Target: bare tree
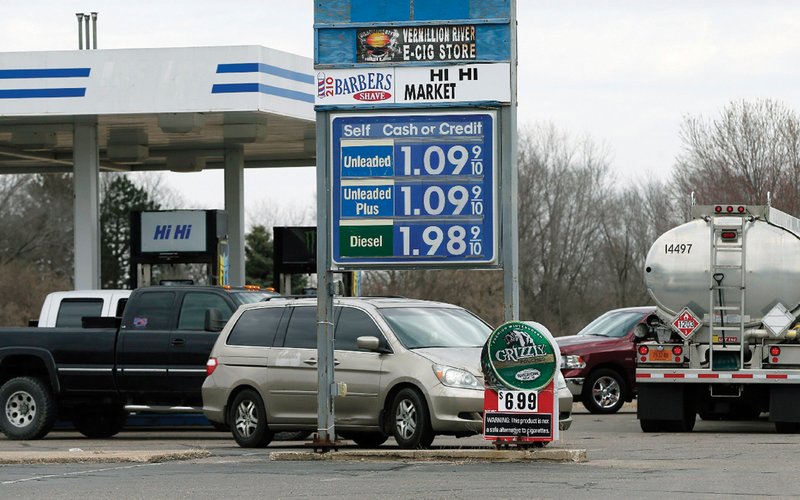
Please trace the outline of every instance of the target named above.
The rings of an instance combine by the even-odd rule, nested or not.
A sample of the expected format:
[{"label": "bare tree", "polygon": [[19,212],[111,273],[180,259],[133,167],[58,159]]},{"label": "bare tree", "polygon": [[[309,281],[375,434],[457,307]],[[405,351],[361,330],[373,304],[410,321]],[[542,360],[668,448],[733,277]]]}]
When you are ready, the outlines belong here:
[{"label": "bare tree", "polygon": [[683,221],[674,199],[665,183],[657,180],[649,180],[624,187],[612,194],[606,205],[606,209],[601,223],[603,240],[600,263],[603,269],[602,276],[604,287],[613,293],[606,296],[607,308],[611,308],[646,304],[651,302],[644,286],[643,271],[645,259],[652,244],[659,235]]},{"label": "bare tree", "polygon": [[768,191],[773,194],[774,205],[792,214],[800,213],[800,198],[798,194],[800,175],[800,122],[796,113],[777,101],[765,99],[752,101],[738,101],[730,103],[714,121],[696,117],[686,117],[680,131],[683,149],[677,160],[673,176],[673,185],[678,193],[696,192],[700,203],[714,203],[722,201],[733,203],[765,203]]},{"label": "bare tree", "polygon": [[584,313],[595,310],[604,294],[602,278],[598,274],[596,264],[602,252],[602,219],[606,203],[611,195],[608,159],[604,151],[588,138],[576,142],[550,124],[538,126],[519,136],[519,239],[521,279],[521,316],[542,322],[557,335],[571,333],[581,324]]}]

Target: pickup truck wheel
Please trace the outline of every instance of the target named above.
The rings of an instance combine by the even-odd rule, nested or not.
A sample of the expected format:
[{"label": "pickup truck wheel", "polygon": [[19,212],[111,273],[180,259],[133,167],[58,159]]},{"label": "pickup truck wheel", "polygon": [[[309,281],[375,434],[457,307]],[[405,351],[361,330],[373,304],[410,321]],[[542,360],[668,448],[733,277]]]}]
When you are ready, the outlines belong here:
[{"label": "pickup truck wheel", "polygon": [[265,407],[261,398],[258,393],[250,389],[246,389],[237,395],[230,406],[228,422],[230,423],[232,435],[239,446],[246,448],[264,448],[274,439],[274,432],[270,430],[267,423]]},{"label": "pickup truck wheel", "polygon": [[56,419],[56,402],[48,386],[39,379],[31,377],[17,377],[8,381],[0,387],[0,404],[2,404],[2,413],[0,417],[0,429],[10,440],[30,440],[43,438],[52,428]]},{"label": "pickup truck wheel", "polygon": [[617,412],[625,402],[625,384],[619,373],[611,369],[601,368],[590,373],[585,382],[582,397],[582,401],[584,405],[591,413],[598,414],[608,414]]},{"label": "pickup truck wheel", "polygon": [[380,446],[390,437],[382,432],[358,432],[350,434],[350,439],[356,443],[359,447],[366,448],[374,448]]},{"label": "pickup truck wheel", "polygon": [[73,424],[80,433],[89,438],[102,439],[112,437],[121,431],[127,420],[128,414],[121,405],[103,405],[95,407],[83,406],[75,409],[75,413],[73,419]]},{"label": "pickup truck wheel", "polygon": [[423,397],[418,391],[410,388],[404,388],[397,393],[391,408],[391,413],[394,423],[394,437],[399,447],[405,449],[424,449],[429,448],[433,441],[435,436],[431,425],[427,406]]}]

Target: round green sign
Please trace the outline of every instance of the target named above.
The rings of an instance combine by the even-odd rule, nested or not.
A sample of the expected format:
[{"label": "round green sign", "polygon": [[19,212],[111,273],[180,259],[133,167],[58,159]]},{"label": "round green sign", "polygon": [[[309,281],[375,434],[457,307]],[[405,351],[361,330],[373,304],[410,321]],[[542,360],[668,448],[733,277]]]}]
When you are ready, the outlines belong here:
[{"label": "round green sign", "polygon": [[489,337],[482,351],[481,362],[484,378],[488,385],[495,389],[538,390],[543,388],[552,381],[557,368],[554,348],[548,337],[528,323],[518,322],[508,322],[497,328]]}]

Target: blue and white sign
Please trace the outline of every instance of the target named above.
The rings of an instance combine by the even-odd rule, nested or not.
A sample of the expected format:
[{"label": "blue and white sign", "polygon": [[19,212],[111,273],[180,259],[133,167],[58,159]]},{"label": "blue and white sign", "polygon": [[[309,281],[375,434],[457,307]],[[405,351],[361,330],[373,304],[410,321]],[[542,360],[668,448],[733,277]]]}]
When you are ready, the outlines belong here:
[{"label": "blue and white sign", "polygon": [[422,265],[491,267],[497,264],[498,245],[497,230],[496,116],[494,111],[443,112],[395,113],[378,115],[350,114],[331,115],[332,218],[332,262],[339,267],[397,267]]},{"label": "blue and white sign", "polygon": [[206,211],[194,210],[177,210],[175,211],[164,211],[142,212],[141,217],[141,251],[162,253],[169,252],[203,252],[207,251],[206,226]]}]

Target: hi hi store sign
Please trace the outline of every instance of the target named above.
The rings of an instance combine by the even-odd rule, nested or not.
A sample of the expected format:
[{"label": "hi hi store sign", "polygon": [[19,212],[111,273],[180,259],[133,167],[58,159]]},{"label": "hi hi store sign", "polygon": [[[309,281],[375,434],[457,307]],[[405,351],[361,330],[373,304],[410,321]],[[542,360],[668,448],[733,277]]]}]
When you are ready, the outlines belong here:
[{"label": "hi hi store sign", "polygon": [[333,383],[332,338],[332,273],[347,270],[373,269],[504,268],[506,319],[518,319],[516,204],[516,0],[401,0],[393,2],[358,0],[333,0],[314,4],[318,192],[318,235],[318,289],[329,292],[320,294],[318,316],[320,439],[324,440],[332,426],[333,401],[340,387]]}]

